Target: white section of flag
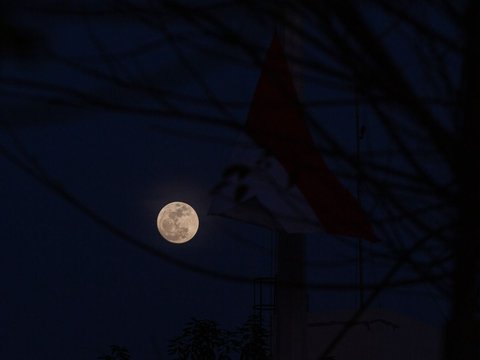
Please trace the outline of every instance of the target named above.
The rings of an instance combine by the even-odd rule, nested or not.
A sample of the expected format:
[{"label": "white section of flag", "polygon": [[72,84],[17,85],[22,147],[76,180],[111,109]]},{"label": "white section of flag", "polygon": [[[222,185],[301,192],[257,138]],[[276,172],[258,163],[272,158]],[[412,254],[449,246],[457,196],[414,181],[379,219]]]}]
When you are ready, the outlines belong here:
[{"label": "white section of flag", "polygon": [[[223,216],[278,230],[282,230],[288,233],[309,233],[322,231],[321,225],[312,209],[297,186],[289,184],[289,175],[277,159],[260,148],[247,135],[241,134],[230,160],[231,171],[216,190],[210,210],[210,214]],[[241,197],[237,198],[238,191],[242,188],[246,189]]]}]

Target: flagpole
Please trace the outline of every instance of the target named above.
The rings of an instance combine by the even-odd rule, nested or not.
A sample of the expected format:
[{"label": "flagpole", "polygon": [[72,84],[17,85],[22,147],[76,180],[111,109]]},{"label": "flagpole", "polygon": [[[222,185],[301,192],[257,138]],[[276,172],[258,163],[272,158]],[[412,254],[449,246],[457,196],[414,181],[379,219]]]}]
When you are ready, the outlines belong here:
[{"label": "flagpole", "polygon": [[[307,354],[308,299],[305,276],[305,257],[306,239],[304,234],[290,234],[285,231],[277,230],[277,252],[276,256],[277,267],[275,297],[275,310],[274,338],[272,351],[274,360],[306,360]],[[292,53],[298,58],[299,47],[298,35],[293,34],[285,26],[279,28],[278,23],[275,32],[280,32],[285,53],[290,56],[289,66],[298,98],[301,99],[301,82],[298,78],[298,65],[291,61]],[[290,18],[289,21],[299,22],[299,18]]]}]

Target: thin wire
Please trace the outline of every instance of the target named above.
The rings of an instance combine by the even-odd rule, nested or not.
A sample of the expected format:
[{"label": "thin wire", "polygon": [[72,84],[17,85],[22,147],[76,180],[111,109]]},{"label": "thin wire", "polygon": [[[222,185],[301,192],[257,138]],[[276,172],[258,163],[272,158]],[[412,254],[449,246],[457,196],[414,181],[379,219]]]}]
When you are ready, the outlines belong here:
[{"label": "thin wire", "polygon": [[[364,286],[364,270],[363,247],[363,239],[359,238],[357,241],[358,265],[359,296],[359,306],[362,307],[364,306],[364,295],[365,291]],[[359,88],[355,87],[355,116],[356,138],[356,159],[358,168],[360,168],[361,160],[360,147],[360,143],[362,135],[362,131],[360,122],[359,105],[359,98],[358,89]],[[357,201],[361,207],[361,184],[360,171],[357,171],[356,186],[356,193]]]}]

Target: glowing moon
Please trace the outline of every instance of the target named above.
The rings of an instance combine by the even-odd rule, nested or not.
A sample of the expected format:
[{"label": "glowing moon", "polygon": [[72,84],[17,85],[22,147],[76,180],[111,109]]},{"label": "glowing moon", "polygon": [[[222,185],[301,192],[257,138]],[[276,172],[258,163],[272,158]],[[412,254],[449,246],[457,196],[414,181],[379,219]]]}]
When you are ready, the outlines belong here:
[{"label": "glowing moon", "polygon": [[199,226],[199,219],[194,209],[189,204],[182,202],[173,202],[164,206],[159,213],[157,219],[157,228],[161,235],[169,242],[178,244],[187,242],[195,236]]}]

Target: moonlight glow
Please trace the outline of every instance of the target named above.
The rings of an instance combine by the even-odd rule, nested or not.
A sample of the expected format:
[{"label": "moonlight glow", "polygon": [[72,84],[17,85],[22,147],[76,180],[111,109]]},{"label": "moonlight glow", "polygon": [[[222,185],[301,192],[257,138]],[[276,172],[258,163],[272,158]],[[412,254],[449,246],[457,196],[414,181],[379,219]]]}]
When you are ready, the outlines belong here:
[{"label": "moonlight glow", "polygon": [[193,238],[197,231],[199,226],[199,219],[194,209],[190,205],[183,202],[173,202],[164,206],[159,213],[157,219],[157,228],[160,233],[167,241],[178,244],[187,242]]}]

